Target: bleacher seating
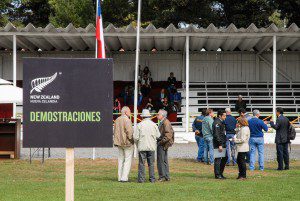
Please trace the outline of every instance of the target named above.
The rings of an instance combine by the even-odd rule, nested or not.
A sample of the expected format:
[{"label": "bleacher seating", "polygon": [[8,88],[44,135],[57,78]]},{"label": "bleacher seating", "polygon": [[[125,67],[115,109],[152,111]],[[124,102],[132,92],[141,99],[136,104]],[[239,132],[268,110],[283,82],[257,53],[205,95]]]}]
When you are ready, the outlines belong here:
[{"label": "bleacher seating", "polygon": [[[203,109],[208,107],[217,110],[221,108],[231,107],[234,110],[235,103],[238,95],[242,95],[244,100],[247,102],[247,110],[251,111],[255,109],[258,109],[265,112],[272,112],[273,94],[273,87],[272,82],[246,82],[242,83],[236,82],[194,82],[190,84],[190,91],[189,96],[190,100],[190,113],[199,113]],[[300,112],[300,83],[277,83],[276,89],[277,101],[277,106],[280,106],[284,108],[286,112],[290,112],[295,113]],[[183,98],[182,103],[182,112],[185,112],[185,83],[183,83],[183,88],[179,90]]]}]

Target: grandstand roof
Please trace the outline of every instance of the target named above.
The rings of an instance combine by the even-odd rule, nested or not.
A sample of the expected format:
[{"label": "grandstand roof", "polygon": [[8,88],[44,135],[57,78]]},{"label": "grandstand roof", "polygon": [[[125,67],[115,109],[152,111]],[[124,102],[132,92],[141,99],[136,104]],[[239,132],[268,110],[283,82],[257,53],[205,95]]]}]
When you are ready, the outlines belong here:
[{"label": "grandstand roof", "polygon": [[[300,51],[300,29],[295,23],[286,28],[279,28],[272,24],[266,28],[257,28],[253,23],[247,28],[237,28],[233,23],[225,28],[218,28],[211,24],[206,28],[197,28],[193,25],[186,28],[176,28],[172,23],[166,28],[157,28],[151,24],[147,27],[141,29],[141,38],[140,49],[143,51],[150,51],[154,49],[161,51],[166,51],[170,50],[179,51],[184,51],[186,35],[190,37],[190,51],[200,51],[204,49],[208,51],[216,51],[220,48],[224,51],[253,51],[262,52],[272,49],[272,36],[277,35],[277,49],[283,51]],[[21,49],[34,51],[38,50],[47,51],[61,51],[74,50],[78,51],[89,50],[95,50],[95,29],[94,25],[90,24],[85,28],[81,27],[77,28],[70,24],[65,28],[55,28],[52,24],[48,24],[44,29],[40,27],[36,28],[32,24],[28,24],[25,28],[16,28],[10,22],[4,27],[0,28],[0,49],[6,49],[11,50],[13,46],[12,34],[17,36],[17,47]],[[105,28],[104,32],[106,47],[109,51],[118,51],[122,49],[125,51],[131,51],[135,50],[136,42],[136,30],[132,25],[122,28],[117,28],[111,24]]]}]

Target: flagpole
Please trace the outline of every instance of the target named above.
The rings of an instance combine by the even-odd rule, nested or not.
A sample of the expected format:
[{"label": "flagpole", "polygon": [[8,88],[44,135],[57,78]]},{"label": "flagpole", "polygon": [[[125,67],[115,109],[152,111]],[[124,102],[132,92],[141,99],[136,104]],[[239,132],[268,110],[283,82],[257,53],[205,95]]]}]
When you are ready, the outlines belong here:
[{"label": "flagpole", "polygon": [[[95,58],[98,58],[98,50],[97,37],[95,37]],[[96,2],[96,21],[95,21],[97,25],[98,8],[98,0]],[[92,155],[92,159],[95,160],[95,158],[96,152],[95,154],[96,150],[95,152],[95,146],[92,151],[93,152]]]},{"label": "flagpole", "polygon": [[138,70],[139,60],[140,42],[140,24],[141,18],[140,20],[141,14],[141,0],[138,0],[138,9],[137,26],[137,31],[136,48],[136,52],[135,69],[135,83],[134,100],[134,132],[136,132],[137,128],[137,117],[138,109],[137,111],[138,93]]}]

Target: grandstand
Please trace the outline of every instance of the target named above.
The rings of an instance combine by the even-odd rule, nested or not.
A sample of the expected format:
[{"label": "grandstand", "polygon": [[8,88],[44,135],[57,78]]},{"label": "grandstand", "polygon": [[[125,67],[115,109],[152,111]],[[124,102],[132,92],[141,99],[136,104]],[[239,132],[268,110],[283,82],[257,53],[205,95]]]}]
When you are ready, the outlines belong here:
[{"label": "grandstand", "polygon": [[[296,119],[300,114],[300,29],[295,23],[286,28],[278,28],[273,24],[265,28],[258,28],[253,24],[246,28],[237,28],[232,24],[225,28],[217,28],[212,24],[205,28],[199,28],[192,26],[185,28],[177,28],[172,24],[165,28],[157,28],[151,24],[147,27],[141,29],[140,60],[142,67],[149,66],[154,81],[151,96],[155,96],[164,85],[170,71],[175,73],[182,98],[182,111],[178,114],[174,124],[176,132],[176,138],[183,141],[189,141],[194,139],[193,133],[188,133],[185,122],[189,120],[189,129],[194,116],[198,115],[202,108],[210,107],[214,109],[229,107],[233,108],[238,95],[243,95],[248,104],[248,110],[260,109],[265,117],[272,115],[273,105],[273,71],[277,76],[277,88],[276,93],[277,97],[276,106],[283,106],[291,120]],[[18,86],[22,86],[22,79],[23,57],[49,57],[72,58],[95,58],[95,27],[91,24],[84,28],[76,28],[71,24],[64,28],[57,28],[50,24],[44,28],[37,28],[30,24],[23,28],[14,27],[10,22],[4,27],[0,28],[0,77],[7,80],[12,80],[15,76]],[[136,29],[131,25],[117,29],[111,23],[104,31],[107,56],[114,59],[114,73],[115,95],[119,93],[125,85],[134,81],[134,73],[136,38]],[[17,112],[22,117],[22,105],[18,105]],[[188,94],[189,110],[186,112],[186,94]]]}]

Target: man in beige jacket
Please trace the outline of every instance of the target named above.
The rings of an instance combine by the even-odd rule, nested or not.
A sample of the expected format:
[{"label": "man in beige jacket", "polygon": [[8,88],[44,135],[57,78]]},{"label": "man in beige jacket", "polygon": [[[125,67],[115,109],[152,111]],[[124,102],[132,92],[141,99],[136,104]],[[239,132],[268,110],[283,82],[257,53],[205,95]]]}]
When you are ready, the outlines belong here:
[{"label": "man in beige jacket", "polygon": [[155,152],[157,144],[157,140],[160,136],[160,133],[156,124],[150,119],[151,117],[149,110],[145,109],[144,109],[141,116],[143,119],[137,126],[137,132],[134,133],[134,139],[138,149],[139,155],[138,176],[138,182],[141,183],[145,182],[145,161],[147,160],[148,165],[149,169],[149,179],[151,183],[154,183],[155,181],[154,165],[155,159]]},{"label": "man in beige jacket", "polygon": [[118,161],[118,181],[121,182],[128,182],[128,176],[131,168],[131,164],[132,160],[134,147],[133,144],[134,144],[133,139],[133,129],[131,120],[128,118],[131,116],[131,112],[129,108],[125,106],[126,107],[123,107],[121,111],[122,115],[116,119],[114,127],[114,145],[118,147],[119,152]]}]

